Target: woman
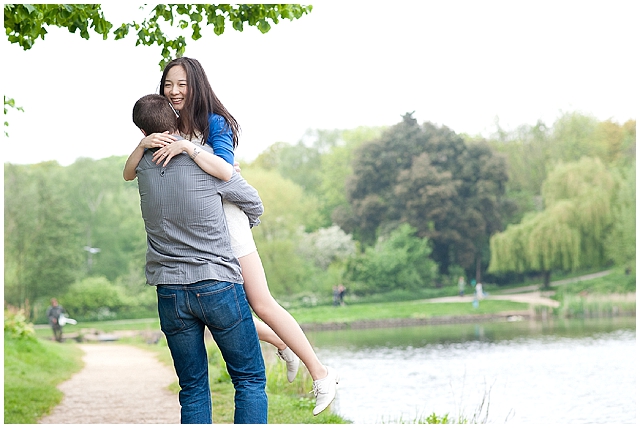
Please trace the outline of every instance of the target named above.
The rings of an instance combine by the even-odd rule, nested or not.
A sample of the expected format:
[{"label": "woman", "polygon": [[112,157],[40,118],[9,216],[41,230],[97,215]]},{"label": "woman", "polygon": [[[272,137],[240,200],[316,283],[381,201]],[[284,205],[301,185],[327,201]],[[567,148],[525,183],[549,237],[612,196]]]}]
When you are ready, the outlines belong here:
[{"label": "woman", "polygon": [[[139,143],[144,148],[161,147],[154,155],[154,160],[167,164],[172,157],[185,151],[194,159],[199,153],[198,145],[208,144],[213,147],[215,161],[199,164],[204,171],[223,180],[228,180],[233,172],[233,150],[237,147],[240,126],[214,94],[203,68],[197,60],[183,57],[171,61],[164,70],[160,84],[160,94],[168,98],[179,116],[178,122],[180,133],[186,140],[175,141],[175,137],[168,134],[150,134]],[[245,291],[250,305],[259,318],[267,324],[256,322],[259,338],[272,344],[279,349],[278,354],[287,362],[289,382],[293,381],[297,370],[297,355],[304,363],[313,379],[313,391],[316,397],[316,405],[313,411],[314,416],[326,409],[335,398],[338,376],[335,371],[321,364],[300,326],[288,312],[280,306],[270,293],[262,264],[254,242],[246,215],[234,205],[225,202],[224,207],[234,254],[239,260],[242,270]],[[289,347],[295,354],[291,355]]]}]

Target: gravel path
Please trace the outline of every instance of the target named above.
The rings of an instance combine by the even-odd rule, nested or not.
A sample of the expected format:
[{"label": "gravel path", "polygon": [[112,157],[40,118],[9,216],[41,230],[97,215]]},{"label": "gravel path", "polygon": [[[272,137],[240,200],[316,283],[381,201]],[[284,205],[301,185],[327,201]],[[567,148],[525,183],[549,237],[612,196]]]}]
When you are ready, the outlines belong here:
[{"label": "gravel path", "polygon": [[[510,289],[500,290],[498,294],[489,294],[484,300],[506,300],[553,307],[557,307],[561,304],[559,302],[549,298],[554,292],[552,291],[539,291],[543,284],[536,284],[527,286]],[[563,280],[553,281],[549,285],[555,286],[592,279],[608,275],[612,272],[609,270]],[[464,296],[455,296],[427,299],[424,301],[433,302],[472,302],[474,299],[473,294],[473,290],[467,289],[468,293]],[[635,293],[630,293],[628,299],[635,299]]]},{"label": "gravel path", "polygon": [[173,368],[160,363],[152,353],[132,346],[109,343],[110,344],[83,344],[78,346],[86,353],[83,357],[85,368],[57,387],[65,394],[63,400],[51,413],[40,420],[41,424],[122,424],[127,423],[178,424],[180,420],[180,407],[177,394],[171,392],[166,388],[177,379]]},{"label": "gravel path", "polygon": [[[549,298],[543,293],[539,291],[534,292],[505,295],[490,294],[483,299],[486,300],[506,300],[532,304],[543,305],[553,307],[559,307],[559,302]],[[472,292],[463,296],[453,296],[429,299],[423,300],[426,302],[442,303],[443,302],[472,302],[475,298]]]}]

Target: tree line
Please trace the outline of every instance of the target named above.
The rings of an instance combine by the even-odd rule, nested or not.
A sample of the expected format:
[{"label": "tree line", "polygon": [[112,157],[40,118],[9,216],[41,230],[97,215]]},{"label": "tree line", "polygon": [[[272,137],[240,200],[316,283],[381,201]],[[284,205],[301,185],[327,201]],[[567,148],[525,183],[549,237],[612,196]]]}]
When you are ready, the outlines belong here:
[{"label": "tree line", "polygon": [[[488,139],[458,134],[445,126],[417,122],[409,112],[395,126],[309,131],[297,144],[275,143],[242,169],[246,179],[258,189],[266,209],[261,223],[253,232],[273,294],[285,305],[330,301],[332,286],[342,282],[353,294],[416,293],[435,287],[453,285],[458,275],[501,283],[523,279],[521,275],[604,267],[613,264],[635,266],[635,121],[619,124],[576,113],[566,113],[548,128],[542,122],[510,131],[500,129]],[[75,317],[107,318],[122,314],[134,316],[155,311],[155,293],[144,281],[146,241],[136,182],[123,182],[121,173],[126,156],[96,160],[81,158],[65,168],[54,162],[25,165],[5,164],[5,301],[15,306],[27,306],[35,318],[41,317],[50,297],[57,297]]]}]

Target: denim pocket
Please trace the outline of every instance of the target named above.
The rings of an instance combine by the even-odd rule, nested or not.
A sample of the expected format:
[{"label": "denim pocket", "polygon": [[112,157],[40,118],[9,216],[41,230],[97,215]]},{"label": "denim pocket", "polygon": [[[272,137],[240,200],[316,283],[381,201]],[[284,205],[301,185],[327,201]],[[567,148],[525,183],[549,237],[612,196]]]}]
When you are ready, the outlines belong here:
[{"label": "denim pocket", "polygon": [[213,328],[223,330],[234,326],[242,321],[242,314],[241,312],[235,284],[230,284],[229,286],[215,291],[198,292],[196,296],[202,312],[204,320],[209,327]]},{"label": "denim pocket", "polygon": [[162,331],[166,334],[172,334],[184,328],[185,324],[180,316],[177,303],[177,296],[174,294],[162,294],[158,290],[158,310],[161,328]]}]

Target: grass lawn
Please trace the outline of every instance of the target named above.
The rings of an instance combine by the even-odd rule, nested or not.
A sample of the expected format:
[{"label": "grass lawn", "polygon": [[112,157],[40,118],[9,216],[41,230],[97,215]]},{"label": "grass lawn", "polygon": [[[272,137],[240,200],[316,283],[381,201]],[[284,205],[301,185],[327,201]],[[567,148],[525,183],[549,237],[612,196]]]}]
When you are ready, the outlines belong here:
[{"label": "grass lawn", "polygon": [[4,424],[35,424],[40,417],[53,407],[61,402],[63,395],[55,386],[60,383],[82,368],[82,351],[72,344],[62,344],[55,342],[48,342],[31,339],[14,339],[5,334],[4,343]]},{"label": "grass lawn", "polygon": [[602,277],[574,282],[556,287],[559,292],[569,294],[577,294],[584,292],[598,294],[627,293],[636,291],[636,277],[635,273],[626,274],[621,266],[613,269],[610,274]]}]

